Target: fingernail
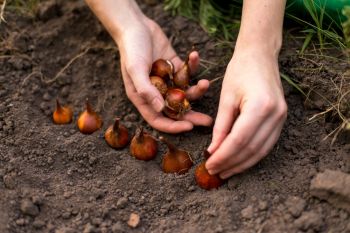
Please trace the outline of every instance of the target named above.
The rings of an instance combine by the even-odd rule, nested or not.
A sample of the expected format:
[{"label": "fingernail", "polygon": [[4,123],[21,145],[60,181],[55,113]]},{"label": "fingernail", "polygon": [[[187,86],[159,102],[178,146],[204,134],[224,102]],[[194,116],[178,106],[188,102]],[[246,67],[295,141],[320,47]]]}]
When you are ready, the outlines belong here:
[{"label": "fingernail", "polygon": [[158,98],[154,98],[152,102],[152,105],[154,109],[158,112],[161,112],[163,108],[163,102]]},{"label": "fingernail", "polygon": [[213,169],[209,169],[208,172],[210,175],[215,175],[217,172]]},{"label": "fingernail", "polygon": [[207,149],[210,154],[212,154],[213,143],[212,145],[211,143]]},{"label": "fingernail", "polygon": [[212,168],[214,167],[209,164],[209,167],[207,163],[206,162],[205,166],[207,170],[209,173],[210,174],[212,175],[213,173],[214,175],[215,169]]},{"label": "fingernail", "polygon": [[229,176],[226,174],[221,174],[218,176],[222,179],[227,179]]}]

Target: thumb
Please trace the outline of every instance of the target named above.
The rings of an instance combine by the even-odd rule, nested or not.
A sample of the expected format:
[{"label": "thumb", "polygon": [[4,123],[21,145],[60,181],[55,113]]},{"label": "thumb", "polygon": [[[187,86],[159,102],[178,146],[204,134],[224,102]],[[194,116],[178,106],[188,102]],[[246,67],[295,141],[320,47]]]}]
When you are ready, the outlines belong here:
[{"label": "thumb", "polygon": [[128,72],[132,80],[136,90],[139,95],[145,100],[149,103],[156,112],[160,112],[163,110],[164,106],[164,100],[157,88],[151,84],[148,73],[148,69],[142,69],[138,68],[136,69],[133,67],[128,69]]}]

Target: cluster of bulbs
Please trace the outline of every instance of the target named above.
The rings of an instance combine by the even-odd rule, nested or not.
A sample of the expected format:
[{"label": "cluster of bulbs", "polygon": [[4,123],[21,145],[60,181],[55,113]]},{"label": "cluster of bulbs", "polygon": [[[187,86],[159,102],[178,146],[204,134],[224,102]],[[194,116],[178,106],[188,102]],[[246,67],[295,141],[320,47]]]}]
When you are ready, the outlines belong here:
[{"label": "cluster of bulbs", "polygon": [[158,90],[162,95],[165,101],[165,107],[163,111],[164,114],[169,117],[176,120],[180,119],[185,113],[191,109],[191,106],[188,100],[187,100],[185,91],[189,87],[189,83],[191,71],[188,63],[189,61],[189,56],[188,56],[183,66],[176,72],[174,72],[174,66],[170,60],[159,59],[155,61],[152,65],[150,76],[150,81]]},{"label": "cluster of bulbs", "polygon": [[[120,149],[124,148],[129,144],[130,154],[137,159],[147,161],[154,159],[158,151],[158,141],[165,143],[169,150],[163,155],[161,167],[164,173],[171,173],[184,174],[193,166],[193,162],[188,152],[176,147],[163,137],[155,138],[147,132],[141,127],[137,129],[132,139],[130,140],[128,129],[120,122],[120,118],[116,118],[114,124],[108,127],[104,135],[105,140],[108,145],[115,149]],[[185,95],[185,90],[189,85],[190,70],[188,64],[188,58],[180,70],[174,74],[174,65],[168,60],[159,59],[153,63],[150,79],[152,84],[158,89],[165,99],[165,105],[164,114],[173,119],[179,119],[184,113],[190,109],[190,104]],[[102,127],[102,119],[93,109],[88,101],[86,101],[86,109],[78,116],[77,125],[81,133],[86,134],[90,134],[98,130]],[[205,167],[205,160],[195,168],[195,178],[197,185],[206,190],[217,188],[222,185],[224,181],[218,175],[210,175]],[[62,106],[56,99],[56,108],[53,114],[53,122],[56,124],[67,124],[72,122],[73,116],[73,110],[68,106]],[[202,152],[206,161],[210,155],[208,151]]]}]

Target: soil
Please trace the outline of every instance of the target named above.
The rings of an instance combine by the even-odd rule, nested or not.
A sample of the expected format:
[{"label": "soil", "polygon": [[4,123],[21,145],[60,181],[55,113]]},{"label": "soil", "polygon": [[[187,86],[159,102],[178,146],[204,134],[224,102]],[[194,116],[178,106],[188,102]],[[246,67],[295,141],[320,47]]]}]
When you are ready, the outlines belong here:
[{"label": "soil", "polygon": [[[115,150],[107,146],[103,137],[104,131],[117,115],[133,133],[140,124],[154,136],[164,135],[176,145],[189,151],[196,165],[202,161],[201,152],[211,141],[211,129],[198,127],[191,132],[168,136],[149,127],[126,97],[120,73],[118,50],[105,30],[82,1],[63,1],[53,5],[42,6],[35,18],[6,12],[7,23],[0,26],[1,45],[0,68],[0,232],[54,232],[58,233],[79,232],[296,232],[350,232],[350,217],[349,213],[310,195],[310,183],[313,177],[327,169],[350,173],[349,145],[347,137],[343,135],[333,143],[322,139],[339,125],[339,120],[329,120],[322,116],[312,121],[307,120],[324,109],[322,98],[318,98],[319,104],[306,104],[304,96],[287,83],[283,83],[289,108],[288,118],[279,141],[269,155],[255,167],[244,173],[231,178],[217,190],[206,191],[196,186],[194,178],[194,167],[185,175],[164,174],[160,169],[161,156],[167,149],[161,144],[157,159],[147,162],[139,161],[130,156],[129,149]],[[226,64],[232,52],[228,49],[215,46],[217,41],[209,36],[194,22],[179,16],[172,16],[163,10],[163,5],[141,3],[142,10],[161,25],[182,58],[194,42],[203,58],[216,64],[202,63],[210,68],[201,78],[211,79],[224,74]],[[285,43],[280,59],[281,71],[300,81],[327,79],[339,75],[326,67],[343,71],[349,68],[346,63],[324,59],[317,56],[298,56],[296,52],[302,45],[286,36]],[[51,118],[57,97],[74,108],[75,118],[83,110],[86,97],[90,100],[96,111],[100,113],[104,121],[103,129],[90,135],[81,134],[74,123],[67,125],[54,125]],[[221,84],[218,80],[202,100],[194,103],[192,108],[216,116]],[[321,62],[324,69],[319,72],[316,68]],[[334,90],[326,86],[324,90]]]}]

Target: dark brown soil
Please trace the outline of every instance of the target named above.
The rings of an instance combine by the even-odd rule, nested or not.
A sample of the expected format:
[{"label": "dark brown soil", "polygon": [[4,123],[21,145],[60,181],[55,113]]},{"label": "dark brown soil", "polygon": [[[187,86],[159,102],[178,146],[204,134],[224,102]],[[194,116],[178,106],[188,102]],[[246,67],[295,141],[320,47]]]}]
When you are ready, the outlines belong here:
[{"label": "dark brown soil", "polygon": [[[304,108],[304,97],[289,85],[284,83],[289,109],[289,115],[280,139],[268,157],[246,173],[233,177],[223,186],[217,190],[205,191],[195,185],[193,168],[185,175],[164,174],[160,168],[161,156],[167,148],[162,145],[156,159],[148,162],[139,161],[130,156],[128,148],[118,151],[107,146],[103,138],[103,132],[117,115],[133,133],[140,124],[155,136],[163,135],[173,141],[176,145],[189,151],[196,164],[202,161],[201,152],[211,141],[211,129],[197,128],[191,132],[175,135],[165,135],[150,128],[128,100],[125,94],[120,72],[118,51],[110,37],[82,1],[67,1],[48,11],[43,8],[39,18],[24,17],[10,12],[6,14],[7,24],[0,24],[1,47],[0,62],[0,232],[216,232],[350,232],[350,214],[310,195],[310,181],[319,172],[329,169],[350,173],[350,144],[345,140],[338,140],[330,147],[330,140],[321,140],[340,123],[323,119],[309,122],[309,118],[322,109]],[[226,63],[232,51],[214,46],[218,42],[208,37],[197,24],[181,17],[174,17],[163,11],[162,6],[141,4],[142,10],[162,26],[182,58],[194,42],[203,58],[216,63],[204,77],[210,79],[223,75]],[[62,126],[52,124],[51,115],[57,98],[74,108],[75,118],[84,107],[84,102],[87,97],[104,119],[104,129],[87,136],[80,133],[74,123]],[[301,81],[307,78],[327,79],[330,72],[296,72],[297,67],[312,68],[312,63],[297,56],[295,51],[301,46],[287,39],[281,55],[281,70]],[[216,82],[200,102],[194,103],[193,108],[215,116],[220,92],[220,82]],[[131,228],[127,223],[132,212],[140,216],[140,222],[136,228]],[[330,61],[322,60],[323,67],[334,66]],[[70,61],[74,61],[66,69],[60,72]],[[336,62],[341,69],[348,68]]]}]

